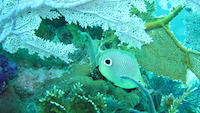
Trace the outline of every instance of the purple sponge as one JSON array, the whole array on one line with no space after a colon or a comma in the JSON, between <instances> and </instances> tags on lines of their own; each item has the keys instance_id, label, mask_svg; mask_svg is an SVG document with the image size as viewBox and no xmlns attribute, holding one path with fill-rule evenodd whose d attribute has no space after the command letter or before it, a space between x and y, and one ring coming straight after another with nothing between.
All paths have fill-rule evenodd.
<instances>
[{"instance_id":1,"label":"purple sponge","mask_svg":"<svg viewBox=\"0 0 200 113\"><path fill-rule=\"evenodd\" d=\"M13 78L14 76L17 72L17 65L13 62L9 61L8 58L7 58L3 55L0 54L0 94L3 88L4 89L6 84L9 79L9 78Z\"/></svg>"}]
</instances>

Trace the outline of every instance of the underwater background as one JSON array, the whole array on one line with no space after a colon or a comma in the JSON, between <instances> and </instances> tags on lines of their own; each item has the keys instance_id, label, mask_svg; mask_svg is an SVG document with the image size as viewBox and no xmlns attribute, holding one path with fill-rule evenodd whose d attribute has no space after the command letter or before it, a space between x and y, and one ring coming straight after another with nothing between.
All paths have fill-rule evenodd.
<instances>
[{"instance_id":1,"label":"underwater background","mask_svg":"<svg viewBox=\"0 0 200 113\"><path fill-rule=\"evenodd\" d=\"M0 0L0 113L200 113L200 8L200 2L197 0L31 0Z\"/></svg>"}]
</instances>

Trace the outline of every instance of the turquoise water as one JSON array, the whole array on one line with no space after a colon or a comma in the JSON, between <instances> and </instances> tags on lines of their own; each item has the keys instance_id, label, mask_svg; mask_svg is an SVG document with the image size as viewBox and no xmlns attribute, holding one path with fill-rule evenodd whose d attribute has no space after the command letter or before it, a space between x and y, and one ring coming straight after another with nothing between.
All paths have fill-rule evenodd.
<instances>
[{"instance_id":1,"label":"turquoise water","mask_svg":"<svg viewBox=\"0 0 200 113\"><path fill-rule=\"evenodd\" d=\"M200 113L200 83L199 79L200 75L200 61L199 44L200 40L199 35L200 31L199 24L200 14L192 10L192 7L186 4L187 7L175 7L174 15L168 18L170 11L163 10L158 4L150 3L139 0L141 3L128 0L121 0L104 1L100 0L92 1L88 0L70 1L65 0L61 1L49 0L25 1L0 0L0 113ZM142 4L146 4L147 12L138 12L144 8ZM130 17L130 13L135 16Z\"/></svg>"}]
</instances>

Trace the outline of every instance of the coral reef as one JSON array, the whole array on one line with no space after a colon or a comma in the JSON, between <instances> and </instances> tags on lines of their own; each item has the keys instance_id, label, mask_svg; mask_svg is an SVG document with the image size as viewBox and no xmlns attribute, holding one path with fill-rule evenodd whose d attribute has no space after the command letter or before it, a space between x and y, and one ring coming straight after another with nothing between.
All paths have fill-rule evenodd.
<instances>
[{"instance_id":1,"label":"coral reef","mask_svg":"<svg viewBox=\"0 0 200 113\"><path fill-rule=\"evenodd\" d=\"M9 113L13 112L20 113L114 113L129 113L152 112L166 113L164 112L196 113L200 112L200 102L199 98L200 92L199 82L200 74L200 52L192 50L198 50L198 43L192 43L198 41L198 34L200 32L190 28L194 25L198 26L198 22L194 19L192 21L190 17L198 17L199 2L195 0L179 1L165 0L169 2L161 0L162 8L171 11L168 15L160 17L154 16L154 12L158 9L154 6L158 3L153 0L55 0L35 0L31 1L25 0L0 0L0 55L0 73L0 93L5 92L0 95L0 111L4 113ZM101 74L98 68L98 60L102 52L109 49L119 49L124 51L133 52L138 62L141 73L146 85L139 88L125 89L114 85ZM189 30L187 40L186 40L193 48L190 50L180 43L169 28L170 23L182 10L192 11L194 15L187 16L186 25ZM126 76L120 75L122 79L130 79ZM118 61L120 56L114 56ZM144 88L147 95L143 94ZM15 78L16 72L16 68L18 72Z\"/></svg>"}]
</instances>

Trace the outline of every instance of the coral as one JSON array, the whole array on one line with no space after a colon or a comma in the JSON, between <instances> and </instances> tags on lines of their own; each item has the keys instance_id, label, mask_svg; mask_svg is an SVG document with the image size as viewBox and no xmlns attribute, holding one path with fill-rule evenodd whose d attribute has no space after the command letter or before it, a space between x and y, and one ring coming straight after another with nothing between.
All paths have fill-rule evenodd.
<instances>
[{"instance_id":1,"label":"coral","mask_svg":"<svg viewBox=\"0 0 200 113\"><path fill-rule=\"evenodd\" d=\"M141 66L147 70L151 71L158 75L162 75L174 80L180 80L184 82L185 84L186 80L186 77L187 69L189 69L199 77L200 77L199 65L199 61L198 58L200 54L200 53L189 50L182 46L177 40L171 32L164 27L164 29L162 28L157 29L150 32L149 33L153 39L155 41L148 45L144 46L143 46L141 50L137 49L132 49L135 54L136 57L138 62Z\"/></svg>"},{"instance_id":2,"label":"coral","mask_svg":"<svg viewBox=\"0 0 200 113\"><path fill-rule=\"evenodd\" d=\"M87 76L87 75L76 72L76 76L75 73L69 73L65 74L61 77L55 80L53 80L54 82L47 81L45 86L41 89L38 89L38 93L42 91L43 93L44 89L50 89L56 85L57 88L61 89L65 93L62 98L53 99L56 100L57 105L63 105L66 109L66 111L73 113L81 112L85 113L92 112L90 113L103 112L112 112L112 110L116 110L116 112L123 112L125 113L130 112L130 109L137 109L138 111L137 106L147 105L147 101L145 100L145 96L138 90L137 89L133 91L126 91L120 88L114 86L114 85L107 81L103 80L94 80L90 77ZM46 105L52 108L55 107L54 103L49 103ZM145 111L148 107L144 106L141 110ZM118 107L114 105L119 105L119 108L115 108ZM77 71L74 68L73 71ZM49 90L49 93L53 91ZM97 75L95 76L99 76L101 75Z\"/></svg>"},{"instance_id":3,"label":"coral","mask_svg":"<svg viewBox=\"0 0 200 113\"><path fill-rule=\"evenodd\" d=\"M195 4L189 4L180 5L177 0L172 4L171 13L165 17L157 18L153 16L155 2L152 0L59 0L35 0L31 1L25 0L0 0L0 38L1 48L0 52L8 52L12 54L13 59L17 59L20 65L18 77L14 83L24 90L19 90L15 89L16 95L12 97L9 96L0 98L1 108L2 112L9 112L14 111L6 108L16 109L18 107L23 110L22 100L28 103L26 107L32 112L36 112L36 109L29 109L32 107L39 108L43 110L42 112L82 112L80 113L89 112L93 113L100 112L110 113L113 112L122 112L126 113L131 112L148 111L148 101L144 94L138 89L125 90L115 86L105 79L101 75L98 71L93 73L89 63L87 50L88 42L88 37L95 39L102 50L114 48L130 51L134 53L138 60L140 66L157 74L162 75L174 80L179 80L186 81L187 70L190 70L200 78L200 53L184 48L176 39L168 27L169 22L182 10L186 7L187 10L198 11L199 7L191 7ZM196 112L200 111L199 106L199 88L187 91L181 82L173 81L163 77L152 77L147 76L152 93L153 99L155 101L155 107L158 112L166 112L170 111L174 112L178 110L181 112ZM35 102L28 99L31 95L34 98L40 98L36 106ZM163 106L159 106L162 97L164 101ZM200 3L195 0L189 0L196 4ZM42 92L46 92L42 98L41 94ZM1 67L0 72L5 69ZM20 55L15 52L22 52ZM15 106L19 101L20 105ZM128 47L137 47L135 48L126 48ZM41 58L46 59L43 62ZM173 0L165 0L172 2ZM32 93L30 95L27 90ZM28 54L34 54L29 56Z\"/></svg>"},{"instance_id":4,"label":"coral","mask_svg":"<svg viewBox=\"0 0 200 113\"><path fill-rule=\"evenodd\" d=\"M172 108L171 107L173 104L175 100L174 96L171 94L170 95L164 96L162 98L161 105L165 107L163 108L165 112L166 111L170 111L168 110Z\"/></svg>"},{"instance_id":5,"label":"coral","mask_svg":"<svg viewBox=\"0 0 200 113\"><path fill-rule=\"evenodd\" d=\"M132 4L136 6L139 9L143 9L144 13L147 6L142 3L144 2L138 0L132 1L128 0L124 1L90 0L74 1L63 1L43 0L28 2L21 0L17 2L7 0L2 2L2 8L0 20L1 20L0 26L1 36L0 41L3 45L3 49L11 53L14 53L23 48L28 49L30 55L31 54L38 53L39 57L43 59L46 57L54 56L55 57L61 59L67 63L72 61L68 55L74 53L76 49L73 44L65 44L61 42L57 43L47 40L42 39L35 35L35 29L38 29L42 20L47 18L51 20L59 18L61 13L65 18L66 21L70 23L78 21L82 27L93 26L99 25L105 30L109 28L109 27L116 31L116 33L119 37L122 43L126 43L130 46L138 47L139 48L145 43L149 43L153 40L145 32L144 22L139 18L135 16L130 17L129 10ZM102 12L103 9L106 12ZM139 22L141 24L135 24ZM103 5L105 7L100 7ZM53 10L56 8L58 10ZM120 6L123 4L123 7ZM37 10L34 9L41 9Z\"/></svg>"},{"instance_id":6,"label":"coral","mask_svg":"<svg viewBox=\"0 0 200 113\"><path fill-rule=\"evenodd\" d=\"M177 110L178 108L183 102L188 95L196 89L192 89L188 88L186 92L184 92L182 96L180 98L176 98L171 107L169 110L170 113L175 113L179 110Z\"/></svg>"},{"instance_id":7,"label":"coral","mask_svg":"<svg viewBox=\"0 0 200 113\"><path fill-rule=\"evenodd\" d=\"M177 16L180 11L184 9L184 7L180 5L174 9L170 14L166 16L161 18L157 18L156 20L152 21L148 21L148 18L145 19L149 22L145 22L146 30L153 39L154 41L151 43L144 46L143 45L141 49L136 48L132 48L131 50L128 49L128 51L131 51L134 53L140 65L147 70L151 71L158 75L161 75L169 77L171 79L176 80L180 80L184 82L186 81L187 68L188 69L189 69L199 77L200 77L200 73L199 58L200 53L195 51L186 49L176 38L170 30L169 31L168 25L171 20ZM110 42L113 43L117 43L117 39L113 38L115 36L110 35L106 43L106 40L103 46L104 46ZM122 50L128 47L123 47L123 45L121 45ZM137 12L133 12L131 13L135 13ZM150 20L152 19L151 17Z\"/></svg>"},{"instance_id":8,"label":"coral","mask_svg":"<svg viewBox=\"0 0 200 113\"><path fill-rule=\"evenodd\" d=\"M200 53L192 50L187 49L180 43L169 29L167 25L184 7L180 5L173 9L172 12L168 15L164 17L160 18L159 18L155 21L151 22L147 22L145 25L147 31L150 31L149 34L153 38L154 42L149 45L145 46L143 46L142 51L145 53L140 52L140 53L133 51L136 52L136 57L142 61L143 62L138 61L140 65L141 65L146 69L151 71L159 75L169 76L168 77L174 80L180 80L184 82L185 82L186 78L185 76L186 74L186 70L189 69L199 77L200 77L200 73L199 68L200 68L199 63L199 57ZM156 59L156 63L159 59L162 59L162 63L158 63L153 67L158 66L156 69L152 69L152 65L151 68L151 69L146 65L151 65L154 61L154 59ZM137 57L137 53L138 55L139 56L146 56L150 55L151 56L146 59L152 59L152 60L153 62L146 62L142 57ZM155 28L162 28L166 31L161 32L158 30L155 35ZM172 66L175 70L175 67L180 69L180 71L173 70L175 71L173 72L172 73L173 69L168 69ZM164 60L166 58L169 60L166 62L171 62L171 64L167 64ZM192 43L195 47L197 40ZM161 39L162 36L164 38L161 40L165 40L165 43L159 39ZM159 49L162 48L162 51L156 49ZM191 29L191 31L195 31L196 30ZM175 57L171 59L172 55ZM158 59L155 57L159 55ZM163 56L168 56L168 58L166 57L164 58ZM177 62L179 62L179 66L178 67ZM199 34L195 32L195 36L197 34ZM177 56L177 52L180 56ZM176 62L173 61L176 59ZM197 38L193 38L194 40ZM166 69L168 70L166 73ZM161 71L162 69L162 72L158 72ZM154 31L154 33L151 32ZM157 35L161 34L160 35L160 36ZM174 52L176 50L178 51ZM156 56L154 56L152 55L156 55ZM192 36L194 35L189 35ZM173 49L171 48L174 47ZM150 52L149 54L147 53ZM153 52L154 54L151 53ZM148 63L149 63L151 64L147 64ZM160 64L162 65L157 65ZM164 67L166 68L161 68ZM177 76L172 76L175 75Z\"/></svg>"},{"instance_id":9,"label":"coral","mask_svg":"<svg viewBox=\"0 0 200 113\"><path fill-rule=\"evenodd\" d=\"M40 103L38 105L42 108L44 112L51 113L49 112L64 113L68 112L73 113L81 112L84 113L100 113L105 106L106 108L106 104L104 100L104 95L100 93L95 94L95 93L89 95L89 94L85 92L86 90L80 82L74 84L72 89L69 89L67 94L62 90L57 88L55 85L51 91L47 90L45 94L45 97L39 99Z\"/></svg>"},{"instance_id":10,"label":"coral","mask_svg":"<svg viewBox=\"0 0 200 113\"><path fill-rule=\"evenodd\" d=\"M180 49L174 44L173 40L170 39L168 34L162 29L161 29L152 30L155 32L149 32L149 33L153 38L154 42L149 45L143 46L141 50L137 49L135 49L133 50L137 59L138 63L144 68L147 70L151 71L158 75L161 75L166 76L174 80L180 80L185 81L186 77L185 76L187 67L184 61L184 52L180 51Z\"/></svg>"},{"instance_id":11,"label":"coral","mask_svg":"<svg viewBox=\"0 0 200 113\"><path fill-rule=\"evenodd\" d=\"M149 84L152 89L154 89L154 91L160 92L164 97L164 95L168 95L172 94L175 97L180 97L186 90L186 86L184 86L181 82L177 81L173 81L168 78L160 76L158 76L154 74L148 72Z\"/></svg>"},{"instance_id":12,"label":"coral","mask_svg":"<svg viewBox=\"0 0 200 113\"><path fill-rule=\"evenodd\" d=\"M164 17L158 18L154 21L149 22L145 23L146 29L147 30L151 30L156 28L160 28L163 27L163 26L168 24L171 20L177 16L179 12L183 9L183 6L180 5L178 6L168 15Z\"/></svg>"},{"instance_id":13,"label":"coral","mask_svg":"<svg viewBox=\"0 0 200 113\"><path fill-rule=\"evenodd\" d=\"M106 98L105 97L106 104L107 102L107 106L106 111L110 113L113 112L114 112L114 113L123 109L124 109L124 107L122 103L123 102L120 102L112 98L108 98L110 97Z\"/></svg>"},{"instance_id":14,"label":"coral","mask_svg":"<svg viewBox=\"0 0 200 113\"><path fill-rule=\"evenodd\" d=\"M162 103L157 105L157 109L160 111L158 112L167 111L171 113L175 113L176 111L183 112L183 113L187 111L189 112L192 111L197 110L195 109L199 107L198 101L200 100L198 99L199 93L199 84L198 82L192 86L186 86L180 82L176 81L173 81L167 78L155 75L151 73L147 72L147 73L149 80L149 84L152 89L153 89L153 93L154 97L159 96L161 96L162 100L156 100L161 102ZM186 111L183 110L185 109ZM191 97L192 96L194 97Z\"/></svg>"},{"instance_id":15,"label":"coral","mask_svg":"<svg viewBox=\"0 0 200 113\"><path fill-rule=\"evenodd\" d=\"M182 82L186 82L186 79L187 69L190 69L196 76L200 77L200 71L199 61L200 53L192 50L187 49L180 43L169 29L168 26L169 22L178 15L178 14L184 7L180 5L179 5L168 15L164 17L160 18L157 18L157 19L153 21L149 21L145 23L146 29L149 35L153 38L153 42L144 46L141 47L141 49L135 48L127 49L129 51L133 52L135 55L139 64L140 65L147 70L151 71L158 75L162 75L174 80L181 80ZM115 43L118 41L114 39L112 35L110 35L109 39L110 42ZM123 46L125 45L120 45L122 49L128 48ZM151 17L150 20L152 19Z\"/></svg>"},{"instance_id":16,"label":"coral","mask_svg":"<svg viewBox=\"0 0 200 113\"><path fill-rule=\"evenodd\" d=\"M67 110L65 105L63 105L61 104L65 102L62 102L65 100L61 98L65 97L64 96L64 90L63 92L60 88L59 90L55 85L52 90L48 91L46 91L45 96L45 97L39 99L39 104L41 107L43 111L43 112L48 113L67 113Z\"/></svg>"},{"instance_id":17,"label":"coral","mask_svg":"<svg viewBox=\"0 0 200 113\"><path fill-rule=\"evenodd\" d=\"M6 76L10 77L14 76L17 72L17 65L13 62L9 61L9 59L5 57L5 56L0 54L0 62L1 72L0 70L1 74L5 74Z\"/></svg>"},{"instance_id":18,"label":"coral","mask_svg":"<svg viewBox=\"0 0 200 113\"><path fill-rule=\"evenodd\" d=\"M133 6L130 10L130 13L133 15L137 15L135 16L139 17L147 23L147 22L154 21L155 20L155 16L153 16L153 14L156 9L155 5L155 1L151 1L151 2L147 0L144 0L144 4L146 5L146 10L148 11L144 12L141 12L138 10L139 9ZM148 29L147 27L146 29Z\"/></svg>"},{"instance_id":19,"label":"coral","mask_svg":"<svg viewBox=\"0 0 200 113\"><path fill-rule=\"evenodd\" d=\"M21 48L25 48L29 50L29 54L31 54L38 53L38 54L41 58L48 57L52 55L61 59L67 63L71 61L68 57L68 53L72 53L77 49L72 45L74 44L68 44L68 45L61 43L57 43L51 42L47 40L44 40L36 36L34 30L38 28L39 27L42 20L41 17L50 19L54 19L59 17L60 15L58 12L50 10L53 9L44 5L44 0L29 2L24 2L23 0L16 2L8 0L5 1L2 1L2 10L0 19L1 21L1 25L0 32L1 30L0 41L3 45L3 49L11 53L15 53L16 52ZM37 11L33 9L35 9L40 7L42 11ZM11 22L9 18L13 18ZM45 3L49 5L51 4Z\"/></svg>"},{"instance_id":20,"label":"coral","mask_svg":"<svg viewBox=\"0 0 200 113\"><path fill-rule=\"evenodd\" d=\"M145 27L142 25L144 25L143 21L139 18L135 16L130 17L129 10L131 8L131 4L135 5L134 4L135 1L126 0L120 1L115 1L97 0L76 8L69 10L64 10L62 9L58 11L61 12L61 13L69 23L74 22L74 23L78 22L81 26L85 28L88 26L97 26L95 25L101 26L103 30L108 30L109 27L114 30L116 30L116 35L119 36L119 41L120 39L122 43L126 43L130 46L138 47L140 48L144 43L148 43L152 41L150 37L144 32ZM140 23L140 25L139 25L135 23ZM140 6L140 8L142 7L144 6ZM121 14L123 11L123 15ZM104 12L101 11L105 10L104 11ZM103 6L105 7L100 7Z\"/></svg>"},{"instance_id":21,"label":"coral","mask_svg":"<svg viewBox=\"0 0 200 113\"><path fill-rule=\"evenodd\" d=\"M75 113L79 112L86 113L98 113L102 112L103 108L107 106L107 105L104 99L104 95L98 92L97 94L93 94L95 93L88 95L90 94L86 94L85 89L83 89L83 84L79 83L76 83L72 86L75 88L73 88L71 93L70 94L71 99L70 100L70 107L69 112Z\"/></svg>"},{"instance_id":22,"label":"coral","mask_svg":"<svg viewBox=\"0 0 200 113\"><path fill-rule=\"evenodd\" d=\"M13 78L14 76L17 72L17 65L13 62L9 61L8 58L7 58L3 55L0 54L0 93L5 90L7 82L8 82L9 78Z\"/></svg>"},{"instance_id":23,"label":"coral","mask_svg":"<svg viewBox=\"0 0 200 113\"><path fill-rule=\"evenodd\" d=\"M19 68L18 76L16 81L17 85L19 85L21 87L25 88L27 90L34 91L38 89L43 85L44 85L46 80L49 80L61 77L63 73L68 72L63 70L57 69L52 69L54 68L48 69L42 68L38 69L26 68L20 67L22 68Z\"/></svg>"},{"instance_id":24,"label":"coral","mask_svg":"<svg viewBox=\"0 0 200 113\"><path fill-rule=\"evenodd\" d=\"M183 101L182 104L180 104L179 108L180 112L184 113L187 112L191 112L189 111L196 113L200 112L198 111L200 108L200 84L198 84L197 83L196 88L191 89L191 90L187 96Z\"/></svg>"}]
</instances>

